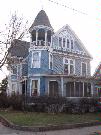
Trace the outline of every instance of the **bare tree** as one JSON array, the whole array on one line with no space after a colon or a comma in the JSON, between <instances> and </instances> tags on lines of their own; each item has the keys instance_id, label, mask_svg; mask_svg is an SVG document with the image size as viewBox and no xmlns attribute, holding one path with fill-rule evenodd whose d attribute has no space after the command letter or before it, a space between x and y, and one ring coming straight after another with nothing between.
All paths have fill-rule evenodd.
<instances>
[{"instance_id":1,"label":"bare tree","mask_svg":"<svg viewBox=\"0 0 101 135\"><path fill-rule=\"evenodd\" d=\"M9 20L8 26L6 23L5 26L5 30L2 31L1 29L0 34L0 70L5 63L6 63L8 55L9 55L9 50L12 45L14 45L14 40L17 39L22 40L23 37L27 34L28 34L28 21L24 21L23 17L18 17L16 13L16 11L11 17L10 22Z\"/></svg>"}]
</instances>

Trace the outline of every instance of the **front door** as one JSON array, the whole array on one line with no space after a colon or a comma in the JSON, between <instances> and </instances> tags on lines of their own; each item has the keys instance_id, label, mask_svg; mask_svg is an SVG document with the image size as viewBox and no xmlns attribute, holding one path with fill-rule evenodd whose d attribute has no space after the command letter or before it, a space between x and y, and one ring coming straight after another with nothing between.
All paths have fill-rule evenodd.
<instances>
[{"instance_id":1,"label":"front door","mask_svg":"<svg viewBox=\"0 0 101 135\"><path fill-rule=\"evenodd\" d=\"M56 81L50 81L49 84L49 96L58 96L59 95L58 90L58 82Z\"/></svg>"}]
</instances>

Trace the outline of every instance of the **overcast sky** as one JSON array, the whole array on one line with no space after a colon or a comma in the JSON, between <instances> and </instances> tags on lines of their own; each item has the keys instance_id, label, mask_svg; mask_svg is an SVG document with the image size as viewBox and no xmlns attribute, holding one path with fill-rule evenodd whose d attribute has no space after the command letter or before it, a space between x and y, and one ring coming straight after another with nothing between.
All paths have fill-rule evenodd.
<instances>
[{"instance_id":1,"label":"overcast sky","mask_svg":"<svg viewBox=\"0 0 101 135\"><path fill-rule=\"evenodd\" d=\"M54 0L52 1L60 3L58 4L53 3L48 0L4 0L0 3L0 27L1 29L2 25L8 22L10 18L12 13L14 13L14 11L17 11L19 16L22 16L29 21L30 25L34 20L39 11L43 8L47 14L50 20L50 22L53 27L55 32L66 24L68 24L80 39L83 43L92 56L93 57L93 61L91 63L91 70L93 75L94 71L101 60L101 1L95 0ZM63 4L70 8L67 8L60 6ZM75 11L70 9L74 9L78 11L78 12ZM88 14L86 15L79 12L81 12ZM2 77L4 76L3 72L2 74L1 72ZM6 72L5 69L2 71Z\"/></svg>"}]
</instances>

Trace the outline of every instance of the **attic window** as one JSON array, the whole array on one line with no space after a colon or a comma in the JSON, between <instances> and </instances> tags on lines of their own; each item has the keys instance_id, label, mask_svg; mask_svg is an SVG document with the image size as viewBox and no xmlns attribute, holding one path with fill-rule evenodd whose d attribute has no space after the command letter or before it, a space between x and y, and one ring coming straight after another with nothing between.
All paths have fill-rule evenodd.
<instances>
[{"instance_id":1,"label":"attic window","mask_svg":"<svg viewBox=\"0 0 101 135\"><path fill-rule=\"evenodd\" d=\"M65 42L66 42L64 37L63 40L63 47L65 47Z\"/></svg>"},{"instance_id":2,"label":"attic window","mask_svg":"<svg viewBox=\"0 0 101 135\"><path fill-rule=\"evenodd\" d=\"M73 44L74 46L73 41L74 40L71 40L71 49L75 48L74 47Z\"/></svg>"},{"instance_id":3,"label":"attic window","mask_svg":"<svg viewBox=\"0 0 101 135\"><path fill-rule=\"evenodd\" d=\"M67 39L67 48L69 48L69 39Z\"/></svg>"},{"instance_id":4,"label":"attic window","mask_svg":"<svg viewBox=\"0 0 101 135\"><path fill-rule=\"evenodd\" d=\"M41 52L34 52L33 54L32 63L32 67L35 68L40 68L40 62L41 56Z\"/></svg>"},{"instance_id":5,"label":"attic window","mask_svg":"<svg viewBox=\"0 0 101 135\"><path fill-rule=\"evenodd\" d=\"M63 38L59 37L59 47L63 46L62 45L62 39Z\"/></svg>"}]
</instances>

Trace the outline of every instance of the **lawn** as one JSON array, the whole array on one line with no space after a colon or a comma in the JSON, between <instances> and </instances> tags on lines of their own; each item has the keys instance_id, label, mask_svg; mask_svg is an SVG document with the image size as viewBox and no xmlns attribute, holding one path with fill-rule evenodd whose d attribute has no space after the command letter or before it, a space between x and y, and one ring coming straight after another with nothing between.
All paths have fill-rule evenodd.
<instances>
[{"instance_id":1,"label":"lawn","mask_svg":"<svg viewBox=\"0 0 101 135\"><path fill-rule=\"evenodd\" d=\"M73 114L51 114L43 113L27 112L26 113L20 112L7 112L1 111L0 114L1 115L3 116L11 122L15 124L23 126L23 125L28 126L46 125L50 124L54 125L52 124L57 124L57 125L61 124L65 124L80 123L87 122L96 121L98 116L96 113L91 113L93 114L89 113L80 115L76 114L75 115Z\"/></svg>"}]
</instances>

